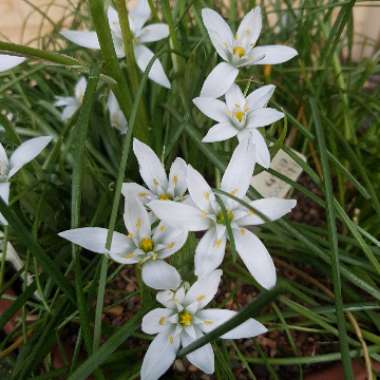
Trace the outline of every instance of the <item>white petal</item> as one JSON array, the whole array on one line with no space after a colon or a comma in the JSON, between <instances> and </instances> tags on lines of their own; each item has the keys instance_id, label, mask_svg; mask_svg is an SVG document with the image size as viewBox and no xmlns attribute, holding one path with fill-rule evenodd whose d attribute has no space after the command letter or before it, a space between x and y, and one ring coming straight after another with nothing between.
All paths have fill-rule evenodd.
<instances>
[{"instance_id":1,"label":"white petal","mask_svg":"<svg viewBox=\"0 0 380 380\"><path fill-rule=\"evenodd\" d=\"M83 97L84 97L87 86L87 81L85 77L81 77L78 81L75 87L75 96L79 103L82 103Z\"/></svg>"},{"instance_id":2,"label":"white petal","mask_svg":"<svg viewBox=\"0 0 380 380\"><path fill-rule=\"evenodd\" d=\"M210 97L217 98L225 94L234 82L239 73L238 69L226 62L221 62L213 69L204 82L202 87L200 97Z\"/></svg>"},{"instance_id":3,"label":"white petal","mask_svg":"<svg viewBox=\"0 0 380 380\"><path fill-rule=\"evenodd\" d=\"M202 140L202 142L207 143L222 141L227 140L237 135L239 131L234 127L230 124L224 123L219 123L210 128L206 135Z\"/></svg>"},{"instance_id":4,"label":"white petal","mask_svg":"<svg viewBox=\"0 0 380 380\"><path fill-rule=\"evenodd\" d=\"M197 207L207 213L210 213L215 202L215 197L213 193L211 188L201 174L190 165L188 165L187 174L187 185L189 193L193 201Z\"/></svg>"},{"instance_id":5,"label":"white petal","mask_svg":"<svg viewBox=\"0 0 380 380\"><path fill-rule=\"evenodd\" d=\"M73 43L86 48L95 49L99 50L100 46L96 32L88 31L61 30L60 34Z\"/></svg>"},{"instance_id":6,"label":"white petal","mask_svg":"<svg viewBox=\"0 0 380 380\"><path fill-rule=\"evenodd\" d=\"M11 177L26 164L33 160L36 156L40 154L43 149L49 144L52 139L50 136L43 136L30 139L21 144L13 153L10 158L10 165L9 178Z\"/></svg>"},{"instance_id":7,"label":"white petal","mask_svg":"<svg viewBox=\"0 0 380 380\"><path fill-rule=\"evenodd\" d=\"M249 114L248 127L251 128L257 128L266 126L272 124L276 122L284 117L284 114L272 108L261 108L254 111Z\"/></svg>"},{"instance_id":8,"label":"white petal","mask_svg":"<svg viewBox=\"0 0 380 380\"><path fill-rule=\"evenodd\" d=\"M162 260L158 260L154 261L149 261L145 263L142 267L142 278L145 284L152 288L160 290L167 289L175 289L179 286L181 282L181 278L177 270L172 266Z\"/></svg>"},{"instance_id":9,"label":"white petal","mask_svg":"<svg viewBox=\"0 0 380 380\"><path fill-rule=\"evenodd\" d=\"M56 96L55 99L57 100L54 102L54 106L58 107L73 106L77 106L77 101L75 97Z\"/></svg>"},{"instance_id":10,"label":"white petal","mask_svg":"<svg viewBox=\"0 0 380 380\"><path fill-rule=\"evenodd\" d=\"M121 37L121 30L120 23L117 11L111 6L109 6L107 11L108 21L112 32L118 36Z\"/></svg>"},{"instance_id":11,"label":"white petal","mask_svg":"<svg viewBox=\"0 0 380 380\"><path fill-rule=\"evenodd\" d=\"M199 312L197 316L205 322L200 325L203 331L207 333L213 330L230 319L238 313L235 311L223 309L205 309ZM233 329L227 333L221 336L221 338L226 339L234 339L251 338L267 332L267 329L259 322L252 318L251 318L246 321L237 327Z\"/></svg>"},{"instance_id":12,"label":"white petal","mask_svg":"<svg viewBox=\"0 0 380 380\"><path fill-rule=\"evenodd\" d=\"M122 191L121 191L125 198L129 196L133 197L137 197L144 205L151 201L154 197L154 194L148 189L136 183L123 183L122 187Z\"/></svg>"},{"instance_id":13,"label":"white petal","mask_svg":"<svg viewBox=\"0 0 380 380\"><path fill-rule=\"evenodd\" d=\"M79 108L79 106L77 105L74 105L70 106L66 106L63 110L61 114L61 117L62 121L66 121L70 119L77 111Z\"/></svg>"},{"instance_id":14,"label":"white petal","mask_svg":"<svg viewBox=\"0 0 380 380\"><path fill-rule=\"evenodd\" d=\"M157 302L161 303L161 304L167 308L172 309L174 309L176 305L175 298L175 292L171 290L165 290L157 292L156 297Z\"/></svg>"},{"instance_id":15,"label":"white petal","mask_svg":"<svg viewBox=\"0 0 380 380\"><path fill-rule=\"evenodd\" d=\"M277 220L291 211L296 205L297 201L292 199L272 198L264 198L266 199L261 199L250 202L250 206L257 210L264 215L271 221ZM250 215L244 217L238 220L238 224L241 226L250 225L259 225L265 223L265 222L258 214L254 213L250 213Z\"/></svg>"},{"instance_id":16,"label":"white petal","mask_svg":"<svg viewBox=\"0 0 380 380\"><path fill-rule=\"evenodd\" d=\"M147 211L141 202L135 197L127 196L125 202L124 217L124 221L128 231L133 237L135 239L151 238L151 224L149 216Z\"/></svg>"},{"instance_id":17,"label":"white petal","mask_svg":"<svg viewBox=\"0 0 380 380\"><path fill-rule=\"evenodd\" d=\"M174 197L180 197L184 195L187 190L187 183L186 179L187 173L187 165L185 161L181 158L177 157L173 162L170 169L169 178L169 183L168 190L171 195L172 193Z\"/></svg>"},{"instance_id":18,"label":"white petal","mask_svg":"<svg viewBox=\"0 0 380 380\"><path fill-rule=\"evenodd\" d=\"M9 201L10 183L8 182L0 182L0 196L4 201L7 205ZM0 224L7 225L8 223L7 221L1 213L0 214Z\"/></svg>"},{"instance_id":19,"label":"white petal","mask_svg":"<svg viewBox=\"0 0 380 380\"><path fill-rule=\"evenodd\" d=\"M169 29L167 24L161 23L156 23L147 26L142 29L138 39L140 43L146 43L158 41L168 37L169 33Z\"/></svg>"},{"instance_id":20,"label":"white petal","mask_svg":"<svg viewBox=\"0 0 380 380\"><path fill-rule=\"evenodd\" d=\"M156 336L150 345L144 357L140 374L142 380L157 380L168 370L175 360L177 351L180 343L179 336L174 335L174 331L168 328Z\"/></svg>"},{"instance_id":21,"label":"white petal","mask_svg":"<svg viewBox=\"0 0 380 380\"><path fill-rule=\"evenodd\" d=\"M223 260L225 252L226 240L226 236L224 235L218 238L215 227L207 231L204 235L199 242L196 249L195 258L195 273L198 277L202 277L207 275L213 271L220 266Z\"/></svg>"},{"instance_id":22,"label":"white petal","mask_svg":"<svg viewBox=\"0 0 380 380\"><path fill-rule=\"evenodd\" d=\"M248 139L241 142L235 149L223 176L221 184L221 189L226 192L230 193L237 197L241 197L245 196L250 184L256 161L255 156L254 146Z\"/></svg>"},{"instance_id":23,"label":"white petal","mask_svg":"<svg viewBox=\"0 0 380 380\"><path fill-rule=\"evenodd\" d=\"M227 106L230 111L233 111L237 106L243 109L246 104L246 100L239 86L234 83L229 89L225 95L226 101Z\"/></svg>"},{"instance_id":24,"label":"white petal","mask_svg":"<svg viewBox=\"0 0 380 380\"><path fill-rule=\"evenodd\" d=\"M173 227L180 227L188 231L199 231L206 230L209 226L209 220L202 214L201 210L189 205L181 203L177 203L172 201L153 201L148 204L148 207L155 213L158 218Z\"/></svg>"},{"instance_id":25,"label":"white petal","mask_svg":"<svg viewBox=\"0 0 380 380\"><path fill-rule=\"evenodd\" d=\"M266 289L269 289L275 286L276 282L276 270L272 259L262 242L250 231L244 228L240 228L239 230L233 230L235 242L236 250L251 274L260 285Z\"/></svg>"},{"instance_id":26,"label":"white petal","mask_svg":"<svg viewBox=\"0 0 380 380\"><path fill-rule=\"evenodd\" d=\"M159 333L164 330L167 326L168 322L168 317L172 315L173 311L169 309L165 308L157 308L152 310L145 315L142 320L142 324L141 328L144 333L151 334L155 334Z\"/></svg>"},{"instance_id":27,"label":"white petal","mask_svg":"<svg viewBox=\"0 0 380 380\"><path fill-rule=\"evenodd\" d=\"M156 58L149 72L148 77L155 82L164 87L170 89L171 87L170 83L165 72L161 63L158 58ZM154 55L152 51L143 45L136 45L134 48L135 56L137 64L142 72L144 72Z\"/></svg>"},{"instance_id":28,"label":"white petal","mask_svg":"<svg viewBox=\"0 0 380 380\"><path fill-rule=\"evenodd\" d=\"M193 102L203 114L212 119L219 122L228 122L229 120L227 115L228 111L225 103L219 100L214 98L204 97L198 97L194 99L193 98Z\"/></svg>"},{"instance_id":29,"label":"white petal","mask_svg":"<svg viewBox=\"0 0 380 380\"><path fill-rule=\"evenodd\" d=\"M196 302L198 305L198 309L204 308L207 304L213 300L218 290L219 285L221 280L222 272L221 270L214 270L206 276L199 278L191 287L186 294L184 302L185 305L189 305Z\"/></svg>"},{"instance_id":30,"label":"white petal","mask_svg":"<svg viewBox=\"0 0 380 380\"><path fill-rule=\"evenodd\" d=\"M127 252L130 245L130 239L126 235L117 232L113 232L111 248L108 252L106 248L105 249L108 232L108 229L96 227L83 227L85 228L80 228L63 231L58 234L60 237L65 239L88 250L93 252L102 254L107 252L114 253L122 253Z\"/></svg>"},{"instance_id":31,"label":"white petal","mask_svg":"<svg viewBox=\"0 0 380 380\"><path fill-rule=\"evenodd\" d=\"M115 96L111 90L108 99L107 104L110 114L110 118L111 126L118 130L122 134L128 133L127 132L127 127L128 123L126 118L124 114L120 108L119 104Z\"/></svg>"},{"instance_id":32,"label":"white petal","mask_svg":"<svg viewBox=\"0 0 380 380\"><path fill-rule=\"evenodd\" d=\"M129 20L132 31L135 33L139 32L148 19L150 18L151 14L151 10L149 4L147 0L138 0L136 6L132 9L129 12Z\"/></svg>"},{"instance_id":33,"label":"white petal","mask_svg":"<svg viewBox=\"0 0 380 380\"><path fill-rule=\"evenodd\" d=\"M226 22L218 13L211 9L207 8L202 9L202 16L203 22L208 32L210 39L216 50L222 59L227 60L228 50L232 48L233 38L232 32L229 26Z\"/></svg>"},{"instance_id":34,"label":"white petal","mask_svg":"<svg viewBox=\"0 0 380 380\"><path fill-rule=\"evenodd\" d=\"M0 141L0 162L2 175L6 174L6 173L8 170L9 163L7 154L4 147Z\"/></svg>"},{"instance_id":35,"label":"white petal","mask_svg":"<svg viewBox=\"0 0 380 380\"><path fill-rule=\"evenodd\" d=\"M253 63L255 64L279 64L288 61L294 57L298 55L297 51L293 48L281 45L262 45L264 46L259 46L252 49L251 54L253 56L260 57L264 57Z\"/></svg>"},{"instance_id":36,"label":"white petal","mask_svg":"<svg viewBox=\"0 0 380 380\"><path fill-rule=\"evenodd\" d=\"M255 45L260 35L262 27L262 21L261 10L259 6L258 6L245 15L238 28L237 33L237 40L242 42L246 45L250 44L251 46Z\"/></svg>"},{"instance_id":37,"label":"white petal","mask_svg":"<svg viewBox=\"0 0 380 380\"><path fill-rule=\"evenodd\" d=\"M181 249L185 243L188 236L188 232L179 227L175 228L168 226L162 221L155 229L153 233L153 239L155 246L160 246L165 247L159 250L159 257L162 259L166 258L170 256Z\"/></svg>"},{"instance_id":38,"label":"white petal","mask_svg":"<svg viewBox=\"0 0 380 380\"><path fill-rule=\"evenodd\" d=\"M259 88L254 91L247 97L247 101L250 112L261 108L266 107L275 89L275 85L266 85Z\"/></svg>"},{"instance_id":39,"label":"white petal","mask_svg":"<svg viewBox=\"0 0 380 380\"><path fill-rule=\"evenodd\" d=\"M12 69L13 68L22 63L25 61L25 58L16 56L0 54L0 72L1 72Z\"/></svg>"},{"instance_id":40,"label":"white petal","mask_svg":"<svg viewBox=\"0 0 380 380\"><path fill-rule=\"evenodd\" d=\"M255 152L256 160L258 164L265 168L269 168L271 159L269 150L266 143L265 139L261 133L257 129L253 128L248 128L243 133L239 133L238 137L240 142L244 139L248 139L254 144L255 148Z\"/></svg>"},{"instance_id":41,"label":"white petal","mask_svg":"<svg viewBox=\"0 0 380 380\"><path fill-rule=\"evenodd\" d=\"M159 192L163 192L167 189L168 181L166 173L162 163L152 149L147 145L134 138L133 143L133 150L138 162L139 166L140 174L147 186L155 193Z\"/></svg>"},{"instance_id":42,"label":"white petal","mask_svg":"<svg viewBox=\"0 0 380 380\"><path fill-rule=\"evenodd\" d=\"M214 360L214 353L212 347L210 343L205 345L187 355L186 354L186 358L195 366L207 374L213 374L215 369ZM183 347L187 346L195 340L193 338L187 334L182 334L181 338ZM202 336L202 333L196 331L196 339Z\"/></svg>"}]
</instances>

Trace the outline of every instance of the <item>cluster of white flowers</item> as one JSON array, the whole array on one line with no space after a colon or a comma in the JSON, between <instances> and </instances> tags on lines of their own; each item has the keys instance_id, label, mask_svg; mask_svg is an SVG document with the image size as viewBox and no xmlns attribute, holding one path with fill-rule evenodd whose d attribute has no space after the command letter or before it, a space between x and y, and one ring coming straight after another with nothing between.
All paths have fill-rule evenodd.
<instances>
[{"instance_id":1,"label":"cluster of white flowers","mask_svg":"<svg viewBox=\"0 0 380 380\"><path fill-rule=\"evenodd\" d=\"M240 69L251 65L283 63L298 54L293 48L277 45L255 46L261 32L262 20L260 8L256 7L244 17L235 35L221 16L211 9L203 9L202 18L216 52L223 60L210 73L203 84L200 96L192 100L202 113L217 122L202 140L206 143L221 141L237 136L239 142L232 155L221 181L218 192L214 191L200 173L181 158L174 159L168 175L163 165L151 148L137 139L133 140L133 149L145 187L136 183L125 183L121 191L125 198L124 221L127 233L113 232L110 247L106 248L108 229L95 227L80 228L61 232L59 236L90 251L107 255L120 264L138 264L141 269L143 283L158 291L156 299L165 307L152 310L142 319L142 330L148 334L157 334L144 357L141 373L142 380L156 380L173 364L180 346L186 346L231 318L237 312L206 307L216 295L222 276L221 266L226 252L227 240L231 239L237 253L257 283L267 290L276 285L276 272L274 264L265 246L249 227L276 220L289 213L296 204L295 200L268 198L251 201L247 195L256 163L266 168L270 166L270 153L259 128L267 126L283 118L283 113L267 106L275 88L270 84L256 89L246 97L235 82ZM147 0L141 0L129 16L137 65L143 72L154 55L144 44L166 38L169 33L168 25L160 23L144 26L152 13ZM49 142L50 138L38 138L23 144L12 156L9 165L4 149L0 145L1 197L8 199L9 186L8 179L24 164L35 156ZM194 251L194 273L197 279L192 286L182 280L180 272L165 260L180 250L186 242L189 232L205 231ZM55 106L63 108L61 116L64 121L70 119L81 105L87 84L85 77L79 79L73 97L56 97ZM214 353L209 343L187 355L188 361L208 374L214 373ZM225 340L253 337L266 332L266 328L255 319L250 319L222 336ZM70 41L87 48L100 49L96 32L65 30L61 34ZM125 56L123 39L117 12L109 6L108 18L117 55L120 59ZM107 102L112 125L125 134L128 123L111 91ZM159 60L155 60L148 77L162 86L170 89L170 83ZM22 62L22 58L0 56L0 69L6 70ZM28 155L20 156L21 150L28 144ZM224 96L224 101L217 99Z\"/></svg>"}]
</instances>

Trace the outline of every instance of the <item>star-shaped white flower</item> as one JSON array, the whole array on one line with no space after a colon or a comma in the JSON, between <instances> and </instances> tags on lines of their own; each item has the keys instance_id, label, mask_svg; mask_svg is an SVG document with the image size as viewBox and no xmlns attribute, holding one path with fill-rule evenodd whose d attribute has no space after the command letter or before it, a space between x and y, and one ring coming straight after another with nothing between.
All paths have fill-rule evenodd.
<instances>
[{"instance_id":1,"label":"star-shaped white flower","mask_svg":"<svg viewBox=\"0 0 380 380\"><path fill-rule=\"evenodd\" d=\"M262 26L262 19L260 6L252 10L244 17L239 26L235 36L226 22L218 13L211 9L207 8L202 10L202 14L203 22L208 32L210 39L218 54L224 61L216 66L211 72L204 82L201 92L201 97L219 97L226 93L238 75L240 67L262 64L277 64L285 62L297 55L296 49L281 45L273 45L255 46L261 32Z\"/></svg>"},{"instance_id":2,"label":"star-shaped white flower","mask_svg":"<svg viewBox=\"0 0 380 380\"><path fill-rule=\"evenodd\" d=\"M174 289L178 287L180 283L180 276L176 269L163 260L179 250L184 244L187 238L187 232L177 226L176 228L168 226L162 222L152 229L151 222L148 213L143 205L137 198L130 196L126 199L125 206L124 219L125 225L128 231L128 235L117 232L114 232L111 246L109 250L105 249L108 229L95 227L88 227L69 230L59 233L59 236L88 250L96 253L107 254L115 261L122 264L138 264L142 265L142 278L145 284L155 289Z\"/></svg>"},{"instance_id":3,"label":"star-shaped white flower","mask_svg":"<svg viewBox=\"0 0 380 380\"><path fill-rule=\"evenodd\" d=\"M63 107L63 111L61 113L61 117L63 121L66 121L72 117L82 104L84 95L87 87L87 82L86 78L82 77L78 81L75 86L74 92L74 96L70 97L56 96L56 100L54 104L57 107Z\"/></svg>"},{"instance_id":4,"label":"star-shaped white flower","mask_svg":"<svg viewBox=\"0 0 380 380\"><path fill-rule=\"evenodd\" d=\"M136 6L129 13L129 22L131 30L133 34L134 49L135 59L140 70L144 72L154 54L150 49L145 46L145 43L155 42L168 37L169 33L169 29L167 25L163 23L156 23L143 27L152 14L147 0L139 0ZM77 45L92 49L100 50L100 46L96 32L90 31L84 31L64 30L60 33L66 38ZM120 58L125 58L124 44L118 14L114 8L108 7L108 19L112 33L113 41L117 56ZM148 76L152 80L164 87L171 88L170 83L160 62L157 58L153 64Z\"/></svg>"},{"instance_id":5,"label":"star-shaped white flower","mask_svg":"<svg viewBox=\"0 0 380 380\"><path fill-rule=\"evenodd\" d=\"M109 111L111 126L118 130L121 134L126 134L128 129L127 127L128 125L127 119L122 111L116 98L112 91L111 90L108 97L107 106Z\"/></svg>"},{"instance_id":6,"label":"star-shaped white flower","mask_svg":"<svg viewBox=\"0 0 380 380\"><path fill-rule=\"evenodd\" d=\"M4 54L0 54L0 72L6 71L11 69L17 66L25 61L25 58L23 57L8 55Z\"/></svg>"},{"instance_id":7,"label":"star-shaped white flower","mask_svg":"<svg viewBox=\"0 0 380 380\"><path fill-rule=\"evenodd\" d=\"M181 346L185 347L203 335L213 330L234 316L237 312L232 310L213 308L205 308L214 298L218 289L222 272L221 270L216 270L206 277L199 279L189 288L187 284L183 284L177 291L163 291L158 293L156 298L165 308L156 308L144 316L142 323L142 329L145 333L153 335L157 334L150 345L145 355L141 370L141 380L156 380L166 372L175 360L177 353ZM234 339L251 338L267 332L267 328L251 317L243 323L222 336L221 339ZM214 354L211 344L209 343L187 355L187 360L207 374L212 374L214 370Z\"/></svg>"},{"instance_id":8,"label":"star-shaped white flower","mask_svg":"<svg viewBox=\"0 0 380 380\"><path fill-rule=\"evenodd\" d=\"M7 204L9 200L10 184L10 180L20 169L31 161L49 144L52 139L50 136L43 136L39 137L33 138L22 143L11 155L9 159L3 146L0 142L0 195ZM3 216L0 213L0 223L7 224L7 223Z\"/></svg>"},{"instance_id":9,"label":"star-shaped white flower","mask_svg":"<svg viewBox=\"0 0 380 380\"><path fill-rule=\"evenodd\" d=\"M272 108L266 106L275 89L274 85L268 85L258 88L246 97L243 94L238 85L233 84L225 95L225 103L218 99L206 97L200 97L193 99L194 104L207 116L214 120L218 123L210 129L202 141L206 143L226 140L235 136L241 141L246 138L250 138L255 146L256 158L258 163L263 167L268 168L270 164L270 154L264 138L257 129L271 124L283 118L284 114Z\"/></svg>"},{"instance_id":10,"label":"star-shaped white flower","mask_svg":"<svg viewBox=\"0 0 380 380\"><path fill-rule=\"evenodd\" d=\"M147 188L135 183L124 183L122 189L123 195L127 197L129 195L136 196L145 204L155 199L164 200L184 201L187 188L186 180L187 166L186 162L181 158L176 158L173 162L169 172L169 179L162 163L152 149L147 145L141 142L135 138L133 142L133 150L138 162L140 174L145 183Z\"/></svg>"},{"instance_id":11,"label":"star-shaped white flower","mask_svg":"<svg viewBox=\"0 0 380 380\"><path fill-rule=\"evenodd\" d=\"M195 255L195 274L200 277L205 276L221 265L224 257L227 238L226 222L224 214L212 190L200 173L189 165L187 175L187 182L189 193L194 205L176 203L172 201L153 201L148 204L150 208L159 219L173 226L181 226L189 231L207 231L198 243ZM264 220L236 201L226 196L221 196L226 209L226 215L231 227L237 252L251 274L261 286L268 289L276 285L276 271L272 260L267 250L259 238L245 227L263 224ZM223 176L220 189L239 198L244 199L248 190L254 169L255 163L255 155L252 143L248 139L241 142L235 150ZM249 201L250 206L257 210L271 220L276 220L290 211L296 204L296 200L289 200L272 198Z\"/></svg>"}]
</instances>

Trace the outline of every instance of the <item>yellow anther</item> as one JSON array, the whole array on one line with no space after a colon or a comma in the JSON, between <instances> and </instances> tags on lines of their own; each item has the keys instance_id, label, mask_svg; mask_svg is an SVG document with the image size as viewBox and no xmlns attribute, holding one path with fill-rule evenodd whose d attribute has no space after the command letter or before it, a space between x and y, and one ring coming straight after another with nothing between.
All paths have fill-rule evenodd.
<instances>
[{"instance_id":1,"label":"yellow anther","mask_svg":"<svg viewBox=\"0 0 380 380\"><path fill-rule=\"evenodd\" d=\"M202 294L198 296L197 295L196 300L199 302L205 299L205 295L204 294Z\"/></svg>"},{"instance_id":2,"label":"yellow anther","mask_svg":"<svg viewBox=\"0 0 380 380\"><path fill-rule=\"evenodd\" d=\"M161 232L165 232L166 228L166 226L162 224L161 226L160 224L159 231Z\"/></svg>"},{"instance_id":3,"label":"yellow anther","mask_svg":"<svg viewBox=\"0 0 380 380\"><path fill-rule=\"evenodd\" d=\"M159 323L161 326L165 324L166 322L166 317L163 316L159 319Z\"/></svg>"},{"instance_id":4,"label":"yellow anther","mask_svg":"<svg viewBox=\"0 0 380 380\"><path fill-rule=\"evenodd\" d=\"M173 183L176 184L177 184L178 180L178 176L176 175L174 175L172 179Z\"/></svg>"},{"instance_id":5,"label":"yellow anther","mask_svg":"<svg viewBox=\"0 0 380 380\"><path fill-rule=\"evenodd\" d=\"M146 237L140 241L140 249L141 249L146 253L150 252L152 251L154 246L153 242L150 238Z\"/></svg>"},{"instance_id":6,"label":"yellow anther","mask_svg":"<svg viewBox=\"0 0 380 380\"><path fill-rule=\"evenodd\" d=\"M238 58L242 58L245 54L246 52L244 48L240 46L235 46L233 49L233 53L234 55L240 57Z\"/></svg>"},{"instance_id":7,"label":"yellow anther","mask_svg":"<svg viewBox=\"0 0 380 380\"><path fill-rule=\"evenodd\" d=\"M221 246L222 242L222 240L221 239L217 239L216 241L215 239L214 246L215 248L219 248Z\"/></svg>"},{"instance_id":8,"label":"yellow anther","mask_svg":"<svg viewBox=\"0 0 380 380\"><path fill-rule=\"evenodd\" d=\"M236 111L234 114L235 118L240 122L242 122L242 121L244 118L245 113L243 111L239 110L240 111Z\"/></svg>"},{"instance_id":9,"label":"yellow anther","mask_svg":"<svg viewBox=\"0 0 380 380\"><path fill-rule=\"evenodd\" d=\"M246 232L244 228L240 228L239 232L240 230L240 235L243 235L241 236L245 235Z\"/></svg>"},{"instance_id":10,"label":"yellow anther","mask_svg":"<svg viewBox=\"0 0 380 380\"><path fill-rule=\"evenodd\" d=\"M159 197L160 200L171 200L172 198L169 194L163 193L165 194L160 194Z\"/></svg>"},{"instance_id":11,"label":"yellow anther","mask_svg":"<svg viewBox=\"0 0 380 380\"><path fill-rule=\"evenodd\" d=\"M130 252L126 254L125 257L126 259L130 259L134 257L135 256L133 252Z\"/></svg>"},{"instance_id":12,"label":"yellow anther","mask_svg":"<svg viewBox=\"0 0 380 380\"><path fill-rule=\"evenodd\" d=\"M213 324L213 321L211 320L205 320L202 322L206 325L210 325Z\"/></svg>"},{"instance_id":13,"label":"yellow anther","mask_svg":"<svg viewBox=\"0 0 380 380\"><path fill-rule=\"evenodd\" d=\"M188 326L192 325L192 321L193 319L192 314L185 310L186 311L182 311L179 315L179 323L183 326Z\"/></svg>"},{"instance_id":14,"label":"yellow anther","mask_svg":"<svg viewBox=\"0 0 380 380\"><path fill-rule=\"evenodd\" d=\"M137 230L138 230L140 229L142 225L142 221L141 218L138 218L136 221L135 225Z\"/></svg>"},{"instance_id":15,"label":"yellow anther","mask_svg":"<svg viewBox=\"0 0 380 380\"><path fill-rule=\"evenodd\" d=\"M171 334L169 337L168 335L168 340L170 344L173 344L174 340L174 338Z\"/></svg>"},{"instance_id":16,"label":"yellow anther","mask_svg":"<svg viewBox=\"0 0 380 380\"><path fill-rule=\"evenodd\" d=\"M205 199L208 201L210 196L210 193L208 192L204 192L203 194Z\"/></svg>"},{"instance_id":17,"label":"yellow anther","mask_svg":"<svg viewBox=\"0 0 380 380\"><path fill-rule=\"evenodd\" d=\"M139 192L138 195L140 197L147 197L149 194L150 193L144 192Z\"/></svg>"},{"instance_id":18,"label":"yellow anther","mask_svg":"<svg viewBox=\"0 0 380 380\"><path fill-rule=\"evenodd\" d=\"M174 242L171 242L169 243L165 246L169 249L170 249L174 248L175 244Z\"/></svg>"},{"instance_id":19,"label":"yellow anther","mask_svg":"<svg viewBox=\"0 0 380 380\"><path fill-rule=\"evenodd\" d=\"M224 214L221 210L217 215L216 220L218 224L225 224L226 222L224 215ZM234 217L234 215L232 211L230 210L226 210L227 221L230 223L231 223Z\"/></svg>"}]
</instances>

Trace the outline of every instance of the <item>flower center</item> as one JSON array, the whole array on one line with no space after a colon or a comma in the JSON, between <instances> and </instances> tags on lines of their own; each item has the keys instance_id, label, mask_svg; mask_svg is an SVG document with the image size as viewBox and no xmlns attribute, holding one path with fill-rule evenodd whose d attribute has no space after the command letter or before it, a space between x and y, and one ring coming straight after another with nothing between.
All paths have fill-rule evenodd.
<instances>
[{"instance_id":1,"label":"flower center","mask_svg":"<svg viewBox=\"0 0 380 380\"><path fill-rule=\"evenodd\" d=\"M160 194L159 196L159 200L172 200L172 199L171 195L164 193L165 194Z\"/></svg>"},{"instance_id":2,"label":"flower center","mask_svg":"<svg viewBox=\"0 0 380 380\"><path fill-rule=\"evenodd\" d=\"M141 249L146 253L151 252L153 250L154 246L153 241L149 238L145 237L147 238L143 238L140 242L140 249Z\"/></svg>"},{"instance_id":3,"label":"flower center","mask_svg":"<svg viewBox=\"0 0 380 380\"><path fill-rule=\"evenodd\" d=\"M223 212L221 210L217 215L216 220L218 224L226 224L225 216ZM226 210L227 221L230 223L231 223L234 217L233 212L230 210Z\"/></svg>"},{"instance_id":4,"label":"flower center","mask_svg":"<svg viewBox=\"0 0 380 380\"><path fill-rule=\"evenodd\" d=\"M245 115L245 112L244 112L240 110L238 112L237 110L234 114L235 118L240 122L242 122L243 119Z\"/></svg>"},{"instance_id":5,"label":"flower center","mask_svg":"<svg viewBox=\"0 0 380 380\"><path fill-rule=\"evenodd\" d=\"M191 313L185 310L180 313L179 314L179 324L185 327L192 325L192 323L193 317Z\"/></svg>"},{"instance_id":6,"label":"flower center","mask_svg":"<svg viewBox=\"0 0 380 380\"><path fill-rule=\"evenodd\" d=\"M233 49L233 54L238 57L241 58L245 55L246 52L244 48L240 46L235 46Z\"/></svg>"}]
</instances>

